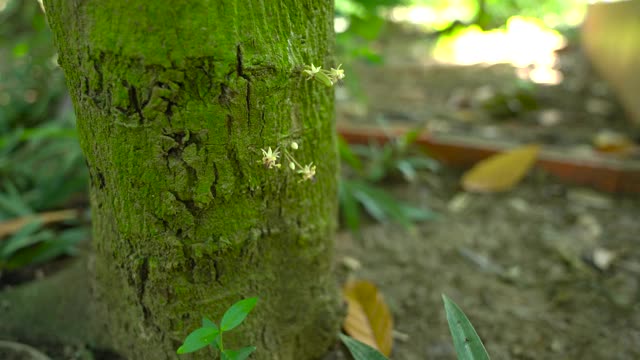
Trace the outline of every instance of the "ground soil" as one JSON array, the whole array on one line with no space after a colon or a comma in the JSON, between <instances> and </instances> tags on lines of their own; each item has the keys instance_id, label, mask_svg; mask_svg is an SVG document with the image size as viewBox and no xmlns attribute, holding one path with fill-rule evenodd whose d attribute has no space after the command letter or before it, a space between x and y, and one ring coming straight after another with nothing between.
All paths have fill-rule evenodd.
<instances>
[{"instance_id":1,"label":"ground soil","mask_svg":"<svg viewBox=\"0 0 640 360\"><path fill-rule=\"evenodd\" d=\"M558 183L537 171L511 192L500 194L467 194L457 188L458 173L450 172L430 178L430 185L398 185L392 188L399 196L411 199L414 204L432 208L440 214L440 219L418 225L412 232L393 224L373 225L365 228L360 239L343 232L337 242L339 259L355 258L362 266L350 276L375 282L384 294L394 316L395 330L409 337L400 341L396 340L392 358L405 360L430 359L455 359L440 294L446 294L459 304L471 319L494 359L636 359L640 357L640 237L640 199L610 195ZM594 260L604 254L613 256L610 261Z\"/></svg>"},{"instance_id":2,"label":"ground soil","mask_svg":"<svg viewBox=\"0 0 640 360\"><path fill-rule=\"evenodd\" d=\"M67 263L68 257L64 256L46 263L40 264L30 265L10 271L0 272L0 291L12 288L21 284L33 281L35 281L54 274L65 267Z\"/></svg>"},{"instance_id":3,"label":"ground soil","mask_svg":"<svg viewBox=\"0 0 640 360\"><path fill-rule=\"evenodd\" d=\"M360 238L345 232L337 239L338 260L352 265L355 258L362 266L349 276L373 281L384 294L394 316L396 331L409 336L398 336L391 358L401 360L436 359L454 359L455 355L445 317L441 295L446 294L459 304L471 319L494 359L639 359L640 353L640 195L613 195L561 183L537 169L513 190L502 194L470 194L459 189L459 170L445 169L439 174L425 175L422 183L388 185L389 190L419 206L431 208L441 214L438 220L417 225L411 232L392 224L366 226ZM456 67L438 64L428 59L428 43L424 36L399 32L376 44L385 57L384 65L358 64L353 69L360 85L358 93L351 86L339 91L338 124L373 126L380 117L392 124L414 124L425 122L432 133L450 133L485 139L523 143L533 142L562 147L569 153L592 147L594 135L606 128L636 139L638 132L627 121L608 87L593 72L575 43L560 54L560 67L566 80L557 86L536 86L533 91L538 108L506 117L496 116L484 108L473 106L473 93L483 86L495 92L515 87L516 80L513 67L506 65ZM549 110L555 111L556 121L544 122ZM625 161L638 163L637 153L624 157Z\"/></svg>"}]
</instances>

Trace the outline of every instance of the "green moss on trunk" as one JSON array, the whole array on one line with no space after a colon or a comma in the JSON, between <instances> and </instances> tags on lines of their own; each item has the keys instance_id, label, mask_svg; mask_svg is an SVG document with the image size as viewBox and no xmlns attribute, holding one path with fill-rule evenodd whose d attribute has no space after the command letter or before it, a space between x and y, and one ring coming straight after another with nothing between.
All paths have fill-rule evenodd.
<instances>
[{"instance_id":1,"label":"green moss on trunk","mask_svg":"<svg viewBox=\"0 0 640 360\"><path fill-rule=\"evenodd\" d=\"M92 179L91 194L94 224L96 294L99 313L105 316L105 331L111 332L115 348L134 360L176 358L175 349L204 315L219 316L228 305L244 297L259 296L260 302L244 326L225 338L230 347L252 344L258 347L256 359L308 359L320 356L334 340L338 322L338 299L331 274L331 260L336 213L337 160L335 146L332 89L304 80L300 69L306 63L331 65L332 0L218 1L45 0L45 6L76 110L79 132ZM285 170L268 170L256 163L261 159L260 148L273 147L288 133L301 144L297 160L317 163L317 181L300 183L295 173ZM196 357L207 358L206 351Z\"/></svg>"}]
</instances>

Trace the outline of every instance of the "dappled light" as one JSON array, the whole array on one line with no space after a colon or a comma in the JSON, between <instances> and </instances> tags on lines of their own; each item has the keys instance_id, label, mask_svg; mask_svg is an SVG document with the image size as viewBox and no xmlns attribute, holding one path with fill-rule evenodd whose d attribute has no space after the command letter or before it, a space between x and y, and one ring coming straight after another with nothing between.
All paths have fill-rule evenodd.
<instances>
[{"instance_id":1,"label":"dappled light","mask_svg":"<svg viewBox=\"0 0 640 360\"><path fill-rule=\"evenodd\" d=\"M540 21L519 17L513 17L508 20L505 29L496 29L488 31L483 31L475 25L452 35L440 39L435 47L433 56L437 60L445 63L465 65L509 63L518 68L517 72L519 77L538 83L551 84L558 84L562 79L562 74L555 69L557 58L556 51L566 46L566 39L557 31L545 27Z\"/></svg>"},{"instance_id":2,"label":"dappled light","mask_svg":"<svg viewBox=\"0 0 640 360\"><path fill-rule=\"evenodd\" d=\"M395 22L404 22L420 26L420 28L426 31L441 30L445 28L453 21L466 21L471 20L476 10L473 5L473 2L467 1L462 1L470 6L460 6L460 4L450 4L445 7L422 6L418 5L408 6L397 6L389 10L386 15L389 20Z\"/></svg>"}]
</instances>

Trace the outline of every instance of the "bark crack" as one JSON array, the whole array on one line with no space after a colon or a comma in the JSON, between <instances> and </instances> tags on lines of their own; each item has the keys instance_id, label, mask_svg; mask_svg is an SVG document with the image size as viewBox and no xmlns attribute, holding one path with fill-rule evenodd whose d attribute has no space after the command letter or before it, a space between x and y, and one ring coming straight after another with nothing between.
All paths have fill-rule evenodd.
<instances>
[{"instance_id":1,"label":"bark crack","mask_svg":"<svg viewBox=\"0 0 640 360\"><path fill-rule=\"evenodd\" d=\"M129 84L127 84L128 90L128 95L130 104L138 115L140 119L139 120L141 124L144 122L145 118L142 112L142 109L138 101L137 92L135 87Z\"/></svg>"},{"instance_id":2,"label":"bark crack","mask_svg":"<svg viewBox=\"0 0 640 360\"><path fill-rule=\"evenodd\" d=\"M195 278L194 274L196 265L196 263L193 257L192 257L190 249L188 245L184 244L183 245L183 255L185 259L185 276L188 282L193 283L191 284L195 283Z\"/></svg>"},{"instance_id":3,"label":"bark crack","mask_svg":"<svg viewBox=\"0 0 640 360\"><path fill-rule=\"evenodd\" d=\"M213 265L215 272L215 281L221 285L222 285L221 278L222 275L221 270L219 264L217 260L213 260Z\"/></svg>"},{"instance_id":4,"label":"bark crack","mask_svg":"<svg viewBox=\"0 0 640 360\"><path fill-rule=\"evenodd\" d=\"M245 97L247 116L247 122L249 129L251 126L251 79L249 75L244 72L244 60L243 55L242 48L239 43L236 48L236 59L237 61L236 68L238 76L246 80L247 84L246 85L246 93Z\"/></svg>"},{"instance_id":5,"label":"bark crack","mask_svg":"<svg viewBox=\"0 0 640 360\"><path fill-rule=\"evenodd\" d=\"M146 289L146 285L148 278L149 269L148 268L148 258L144 257L141 264L137 267L137 292L136 290L138 302L142 308L143 313L144 321L148 321L150 318L150 311L144 302L144 297Z\"/></svg>"},{"instance_id":6,"label":"bark crack","mask_svg":"<svg viewBox=\"0 0 640 360\"><path fill-rule=\"evenodd\" d=\"M199 214L199 209L193 200L189 199L181 199L177 192L172 190L167 190L175 197L176 201L177 201L183 204L188 212L195 218L197 218Z\"/></svg>"},{"instance_id":7,"label":"bark crack","mask_svg":"<svg viewBox=\"0 0 640 360\"><path fill-rule=\"evenodd\" d=\"M214 162L212 165L213 166L214 176L214 180L211 186L210 185L210 190L211 194L214 199L217 197L217 189L216 189L218 182L219 178L219 174L217 166Z\"/></svg>"}]
</instances>

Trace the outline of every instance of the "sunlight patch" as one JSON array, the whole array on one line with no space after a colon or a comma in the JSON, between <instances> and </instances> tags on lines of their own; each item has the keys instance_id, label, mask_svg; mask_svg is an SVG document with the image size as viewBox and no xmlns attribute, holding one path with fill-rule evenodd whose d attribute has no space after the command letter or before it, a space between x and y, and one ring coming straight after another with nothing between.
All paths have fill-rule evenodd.
<instances>
[{"instance_id":1,"label":"sunlight patch","mask_svg":"<svg viewBox=\"0 0 640 360\"><path fill-rule=\"evenodd\" d=\"M505 29L497 29L489 31L482 31L478 26L472 26L459 32L452 36L444 37L438 41L433 54L434 58L440 62L460 65L510 63L519 68L518 75L523 78L539 83L556 84L562 81L561 73L554 69L557 58L555 51L565 46L567 41L564 37L556 31L548 28L539 20L521 17L512 17L508 21Z\"/></svg>"}]
</instances>

